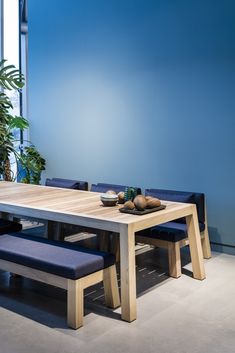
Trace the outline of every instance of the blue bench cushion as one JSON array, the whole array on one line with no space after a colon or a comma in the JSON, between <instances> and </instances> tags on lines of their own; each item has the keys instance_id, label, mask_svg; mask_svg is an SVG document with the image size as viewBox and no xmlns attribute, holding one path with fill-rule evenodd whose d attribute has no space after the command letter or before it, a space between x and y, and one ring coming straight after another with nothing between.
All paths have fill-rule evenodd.
<instances>
[{"instance_id":1,"label":"blue bench cushion","mask_svg":"<svg viewBox=\"0 0 235 353\"><path fill-rule=\"evenodd\" d=\"M146 197L147 195L159 198L161 200L165 200L178 202L191 203L196 204L198 216L198 222L204 224L205 222L205 196L203 193L187 192L170 190L154 189L146 189L145 192ZM185 223L185 218L181 218L176 221L180 223Z\"/></svg>"},{"instance_id":2,"label":"blue bench cushion","mask_svg":"<svg viewBox=\"0 0 235 353\"><path fill-rule=\"evenodd\" d=\"M21 234L7 235L0 236L0 258L9 261L56 275L74 280L80 278L97 271L115 264L115 259L114 255L103 252L99 252L82 248L70 243L54 241Z\"/></svg>"},{"instance_id":3,"label":"blue bench cushion","mask_svg":"<svg viewBox=\"0 0 235 353\"><path fill-rule=\"evenodd\" d=\"M88 190L88 183L84 181L69 180L67 179L53 178L51 179L47 178L45 184L47 186L55 187L72 189L81 190Z\"/></svg>"},{"instance_id":4,"label":"blue bench cushion","mask_svg":"<svg viewBox=\"0 0 235 353\"><path fill-rule=\"evenodd\" d=\"M22 230L22 225L19 223L6 220L2 219L0 219L0 235L13 232L17 232Z\"/></svg>"},{"instance_id":5,"label":"blue bench cushion","mask_svg":"<svg viewBox=\"0 0 235 353\"><path fill-rule=\"evenodd\" d=\"M104 183L98 183L96 184L92 184L91 187L91 191L96 192L100 192L104 193L109 190L112 190L118 193L121 191L125 191L125 190L127 186L123 185L110 184ZM137 188L137 194L141 194L141 188Z\"/></svg>"},{"instance_id":6,"label":"blue bench cushion","mask_svg":"<svg viewBox=\"0 0 235 353\"><path fill-rule=\"evenodd\" d=\"M176 242L186 238L187 236L187 228L186 224L177 222L168 222L162 224L137 233L137 235L146 236L146 237L158 239L172 242ZM205 228L205 225L201 223L199 223L199 228L201 233Z\"/></svg>"}]
</instances>

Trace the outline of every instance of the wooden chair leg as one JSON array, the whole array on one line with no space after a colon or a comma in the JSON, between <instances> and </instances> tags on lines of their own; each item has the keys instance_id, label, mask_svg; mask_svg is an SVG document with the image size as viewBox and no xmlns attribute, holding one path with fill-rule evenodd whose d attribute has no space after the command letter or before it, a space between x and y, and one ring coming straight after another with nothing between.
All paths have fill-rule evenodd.
<instances>
[{"instance_id":1,"label":"wooden chair leg","mask_svg":"<svg viewBox=\"0 0 235 353\"><path fill-rule=\"evenodd\" d=\"M118 285L117 278L116 269L115 265L113 265L108 268L104 269L104 275L103 282L104 286L105 302L107 306L112 308L116 308L120 306L120 299Z\"/></svg>"},{"instance_id":2,"label":"wooden chair leg","mask_svg":"<svg viewBox=\"0 0 235 353\"><path fill-rule=\"evenodd\" d=\"M176 278L180 277L182 273L181 270L181 264L180 251L180 247L179 242L168 242L168 254L169 268L169 272L170 276Z\"/></svg>"},{"instance_id":3,"label":"wooden chair leg","mask_svg":"<svg viewBox=\"0 0 235 353\"><path fill-rule=\"evenodd\" d=\"M205 229L202 233L203 236L201 240L203 255L204 258L207 259L211 258L211 250L209 238L208 229L207 211L206 208L206 201L205 204Z\"/></svg>"},{"instance_id":4,"label":"wooden chair leg","mask_svg":"<svg viewBox=\"0 0 235 353\"><path fill-rule=\"evenodd\" d=\"M68 326L74 329L78 329L79 327L83 326L84 306L84 293L81 280L72 280L68 279L67 298L67 320Z\"/></svg>"},{"instance_id":5,"label":"wooden chair leg","mask_svg":"<svg viewBox=\"0 0 235 353\"><path fill-rule=\"evenodd\" d=\"M203 255L204 258L207 259L211 258L211 249L210 244L208 230L206 226L204 233L203 231L202 235L203 233L203 238L201 239Z\"/></svg>"}]
</instances>

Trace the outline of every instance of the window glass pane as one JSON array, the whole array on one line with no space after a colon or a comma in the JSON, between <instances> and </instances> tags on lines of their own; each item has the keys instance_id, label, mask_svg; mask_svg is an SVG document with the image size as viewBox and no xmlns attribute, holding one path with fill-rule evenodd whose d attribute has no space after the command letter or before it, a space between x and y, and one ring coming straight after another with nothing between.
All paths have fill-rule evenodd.
<instances>
[{"instance_id":1,"label":"window glass pane","mask_svg":"<svg viewBox=\"0 0 235 353\"><path fill-rule=\"evenodd\" d=\"M19 0L3 0L3 58L7 60L7 64L13 65L17 68L19 68ZM13 115L20 115L20 111L19 92L12 90L10 91L6 91L6 93L9 97L13 105L13 109L11 113ZM14 136L16 141L16 145L19 145L20 135L20 130L15 128L14 132ZM14 159L12 155L11 159L12 167L13 174L16 175L16 165L14 165Z\"/></svg>"},{"instance_id":2,"label":"window glass pane","mask_svg":"<svg viewBox=\"0 0 235 353\"><path fill-rule=\"evenodd\" d=\"M0 0L0 59L4 58L3 57L3 52L2 54L3 46L3 0Z\"/></svg>"}]
</instances>

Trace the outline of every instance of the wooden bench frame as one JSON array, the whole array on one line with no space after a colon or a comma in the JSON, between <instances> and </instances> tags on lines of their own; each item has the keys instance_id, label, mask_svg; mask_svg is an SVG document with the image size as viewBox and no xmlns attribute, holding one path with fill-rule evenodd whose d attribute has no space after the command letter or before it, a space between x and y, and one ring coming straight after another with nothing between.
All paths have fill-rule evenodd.
<instances>
[{"instance_id":1,"label":"wooden bench frame","mask_svg":"<svg viewBox=\"0 0 235 353\"><path fill-rule=\"evenodd\" d=\"M16 274L51 285L67 290L67 322L68 326L74 329L77 329L83 325L84 307L84 289L102 281L103 280L106 305L114 309L120 306L120 301L115 264L109 267L75 280L65 278L29 267L0 259L0 269L9 272Z\"/></svg>"}]
</instances>

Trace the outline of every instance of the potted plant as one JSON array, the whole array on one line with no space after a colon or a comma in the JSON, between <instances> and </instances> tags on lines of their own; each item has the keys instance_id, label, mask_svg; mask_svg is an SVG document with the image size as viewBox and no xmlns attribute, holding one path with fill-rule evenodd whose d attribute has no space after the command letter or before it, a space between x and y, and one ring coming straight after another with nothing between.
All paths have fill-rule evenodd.
<instances>
[{"instance_id":1,"label":"potted plant","mask_svg":"<svg viewBox=\"0 0 235 353\"><path fill-rule=\"evenodd\" d=\"M11 100L3 90L20 90L24 85L24 76L16 69L14 65L5 65L6 60L2 60L0 63L0 174L2 178L7 181L13 181L17 179L19 181L29 183L39 184L42 170L45 170L45 160L31 143L30 141L26 141L22 144L14 138L13 129L19 129L24 130L29 128L29 124L27 120L21 116L12 115L11 110L12 112L13 106ZM13 171L10 156L14 156L15 163L17 163L17 170L15 174Z\"/></svg>"}]
</instances>

